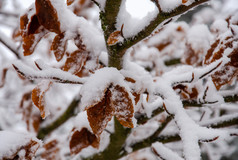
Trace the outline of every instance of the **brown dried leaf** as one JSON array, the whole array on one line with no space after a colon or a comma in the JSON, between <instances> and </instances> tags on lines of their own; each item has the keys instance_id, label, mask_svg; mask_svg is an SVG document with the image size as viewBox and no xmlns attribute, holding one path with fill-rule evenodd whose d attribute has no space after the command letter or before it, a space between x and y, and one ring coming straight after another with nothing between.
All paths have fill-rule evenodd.
<instances>
[{"instance_id":1,"label":"brown dried leaf","mask_svg":"<svg viewBox=\"0 0 238 160\"><path fill-rule=\"evenodd\" d=\"M213 74L212 75L212 80L214 84L215 85L217 90L218 90L224 85L230 83L233 79L234 77L235 79L238 74L238 68L232 67L234 66L225 65L221 70L217 71Z\"/></svg>"},{"instance_id":2,"label":"brown dried leaf","mask_svg":"<svg viewBox=\"0 0 238 160\"><path fill-rule=\"evenodd\" d=\"M198 52L198 53L192 48L190 44L186 44L186 47L184 55L184 59L186 64L191 65L200 64L203 62L199 61L199 54L202 54L202 52Z\"/></svg>"},{"instance_id":3,"label":"brown dried leaf","mask_svg":"<svg viewBox=\"0 0 238 160\"><path fill-rule=\"evenodd\" d=\"M191 100L193 99L197 99L198 93L198 91L196 87L190 88L188 88L188 86L180 84L172 88L175 90L178 89L180 94L183 99Z\"/></svg>"},{"instance_id":4,"label":"brown dried leaf","mask_svg":"<svg viewBox=\"0 0 238 160\"><path fill-rule=\"evenodd\" d=\"M81 75L80 74L82 70L84 65L85 65L89 55L89 52L88 52L81 50L77 50L73 52L67 59L63 67L64 72L65 71L69 71L69 70L73 72L73 74L77 75Z\"/></svg>"},{"instance_id":5,"label":"brown dried leaf","mask_svg":"<svg viewBox=\"0 0 238 160\"><path fill-rule=\"evenodd\" d=\"M62 33L57 35L56 35L52 43L51 48L51 49L54 53L56 60L59 61L62 59L65 53L66 49L67 41L69 39L66 39L64 33Z\"/></svg>"},{"instance_id":6,"label":"brown dried leaf","mask_svg":"<svg viewBox=\"0 0 238 160\"><path fill-rule=\"evenodd\" d=\"M182 0L182 2L183 4L187 2L189 0Z\"/></svg>"},{"instance_id":7,"label":"brown dried leaf","mask_svg":"<svg viewBox=\"0 0 238 160\"><path fill-rule=\"evenodd\" d=\"M32 13L33 8L30 8L27 13L20 17L20 31L23 41L23 50L24 56L26 56L31 55L34 51L34 50L41 38L45 36L46 33L48 33L39 23L39 22L35 14ZM30 19L27 18L30 17Z\"/></svg>"},{"instance_id":8,"label":"brown dried leaf","mask_svg":"<svg viewBox=\"0 0 238 160\"><path fill-rule=\"evenodd\" d=\"M1 88L4 86L7 73L8 69L9 68L4 68L2 71L2 77L0 85L0 89Z\"/></svg>"},{"instance_id":9,"label":"brown dried leaf","mask_svg":"<svg viewBox=\"0 0 238 160\"><path fill-rule=\"evenodd\" d=\"M67 4L68 6L72 4L75 0L67 0Z\"/></svg>"},{"instance_id":10,"label":"brown dried leaf","mask_svg":"<svg viewBox=\"0 0 238 160\"><path fill-rule=\"evenodd\" d=\"M50 0L37 0L35 1L36 13L37 17L40 24L42 25L47 29L52 32L59 34L61 33L60 26L60 20L59 22L57 12L56 10L51 3Z\"/></svg>"},{"instance_id":11,"label":"brown dried leaf","mask_svg":"<svg viewBox=\"0 0 238 160\"><path fill-rule=\"evenodd\" d=\"M59 160L61 159L59 153L59 149L60 151L58 144L59 144L57 140L55 139L53 140L52 140L49 142L43 145L45 146L43 146L45 150L41 155L41 159L42 158L46 160L51 160L55 159Z\"/></svg>"},{"instance_id":12,"label":"brown dried leaf","mask_svg":"<svg viewBox=\"0 0 238 160\"><path fill-rule=\"evenodd\" d=\"M101 101L87 109L87 114L89 123L92 129L94 134L99 138L100 135L105 128L106 128L107 124L111 119L114 114L114 109L112 105L111 104L111 93L110 89L107 89L103 98Z\"/></svg>"},{"instance_id":13,"label":"brown dried leaf","mask_svg":"<svg viewBox=\"0 0 238 160\"><path fill-rule=\"evenodd\" d=\"M22 118L26 123L28 132L29 131L32 131L32 128L34 132L37 132L39 128L41 122L41 118L39 114L35 113L34 114L31 98L31 93L33 92L25 92L27 93L23 94L20 105L20 109L21 109L23 115Z\"/></svg>"},{"instance_id":14,"label":"brown dried leaf","mask_svg":"<svg viewBox=\"0 0 238 160\"><path fill-rule=\"evenodd\" d=\"M36 141L31 139L27 144L23 144L25 145L18 147L20 148L16 148L13 150L11 150L12 154L11 156L3 157L3 160L7 160L11 159L15 160L16 159L21 159L32 160L35 156L36 151L37 151L40 146L40 144ZM22 154L19 154L23 149L25 151L20 153Z\"/></svg>"},{"instance_id":15,"label":"brown dried leaf","mask_svg":"<svg viewBox=\"0 0 238 160\"><path fill-rule=\"evenodd\" d=\"M26 56L31 55L34 51L36 47L40 41L48 32L42 27L40 27L39 30L40 30L38 34L33 34L26 36L22 37L23 39L23 45L22 43L23 48L24 52L23 50L24 56Z\"/></svg>"},{"instance_id":16,"label":"brown dried leaf","mask_svg":"<svg viewBox=\"0 0 238 160\"><path fill-rule=\"evenodd\" d=\"M129 95L125 88L118 85L117 85L111 89L112 94L112 102L114 106L115 110L115 115L117 119L122 125L126 127L133 128L133 122L132 120L134 112L134 108L132 100Z\"/></svg>"},{"instance_id":17,"label":"brown dried leaf","mask_svg":"<svg viewBox=\"0 0 238 160\"><path fill-rule=\"evenodd\" d=\"M81 131L75 130L74 131L71 137L70 142L70 150L71 154L76 154L78 153L83 149L91 145L92 147L97 148L99 147L99 139L86 128L82 128Z\"/></svg>"},{"instance_id":18,"label":"brown dried leaf","mask_svg":"<svg viewBox=\"0 0 238 160\"><path fill-rule=\"evenodd\" d=\"M44 80L43 83L38 84L37 87L35 87L32 91L32 100L36 107L40 110L41 116L43 118L47 117L46 116L45 113L46 112L45 108L44 99L45 94L49 89L50 87L53 83L51 81L46 84L45 84Z\"/></svg>"},{"instance_id":19,"label":"brown dried leaf","mask_svg":"<svg viewBox=\"0 0 238 160\"><path fill-rule=\"evenodd\" d=\"M116 32L111 33L107 41L108 46L109 45L113 45L117 43L121 37L121 31L114 31Z\"/></svg>"}]
</instances>

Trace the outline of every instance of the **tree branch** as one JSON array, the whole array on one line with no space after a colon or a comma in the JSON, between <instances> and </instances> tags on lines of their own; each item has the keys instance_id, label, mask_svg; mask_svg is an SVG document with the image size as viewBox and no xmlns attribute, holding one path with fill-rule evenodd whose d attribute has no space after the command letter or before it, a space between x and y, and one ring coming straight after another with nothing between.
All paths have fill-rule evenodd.
<instances>
[{"instance_id":1,"label":"tree branch","mask_svg":"<svg viewBox=\"0 0 238 160\"><path fill-rule=\"evenodd\" d=\"M5 33L0 32L0 42L4 45L15 55L17 59L20 59L20 57L16 47L15 46L15 45L8 37L3 34Z\"/></svg>"},{"instance_id":2,"label":"tree branch","mask_svg":"<svg viewBox=\"0 0 238 160\"><path fill-rule=\"evenodd\" d=\"M138 151L136 150L142 149L148 147L150 147L152 144L153 143L158 141L162 143L167 143L174 142L182 140L181 139L179 135L179 134L172 135L168 136L159 136L159 135L161 132L171 120L172 119L171 115L169 118L168 116L164 123L161 124L161 125L155 133L148 138L143 141L132 145L133 151ZM222 128L231 126L238 125L238 117L235 118L226 120L222 120L219 122L215 124L208 124L204 127L218 128Z\"/></svg>"},{"instance_id":3,"label":"tree branch","mask_svg":"<svg viewBox=\"0 0 238 160\"><path fill-rule=\"evenodd\" d=\"M75 110L78 105L80 101L80 99L75 98L68 107L62 115L57 118L54 122L45 127L40 128L37 135L37 138L42 139L43 139L54 130L61 126L63 124L70 118L76 115L75 112Z\"/></svg>"},{"instance_id":4,"label":"tree branch","mask_svg":"<svg viewBox=\"0 0 238 160\"><path fill-rule=\"evenodd\" d=\"M167 20L170 21L170 19L174 17L182 14L187 12L189 10L199 5L209 1L210 0L196 0L196 1L188 6L183 5L179 6L173 10L169 12L162 12L158 13L157 17L152 21L151 21L149 25L147 26L135 36L124 40L123 42L115 44L115 45L110 47L112 51L112 49L120 51L118 52L123 52L127 49L139 42L150 35L159 25Z\"/></svg>"}]
</instances>

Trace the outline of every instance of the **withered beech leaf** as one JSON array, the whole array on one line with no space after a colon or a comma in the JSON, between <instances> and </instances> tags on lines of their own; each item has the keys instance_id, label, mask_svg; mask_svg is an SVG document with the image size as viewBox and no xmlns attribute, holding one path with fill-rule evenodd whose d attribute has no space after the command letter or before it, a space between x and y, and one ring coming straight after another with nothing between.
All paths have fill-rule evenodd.
<instances>
[{"instance_id":1,"label":"withered beech leaf","mask_svg":"<svg viewBox=\"0 0 238 160\"><path fill-rule=\"evenodd\" d=\"M62 59L65 53L66 49L67 41L69 39L66 39L64 33L62 33L57 35L56 35L52 43L51 48L51 49L54 53L56 60L59 61Z\"/></svg>"},{"instance_id":2,"label":"withered beech leaf","mask_svg":"<svg viewBox=\"0 0 238 160\"><path fill-rule=\"evenodd\" d=\"M32 104L31 96L32 92L25 92L27 93L23 94L20 104L20 110L22 113L23 114L22 119L26 122L27 128L28 131L32 131L37 132L39 128L41 120L40 114L34 112Z\"/></svg>"},{"instance_id":3,"label":"withered beech leaf","mask_svg":"<svg viewBox=\"0 0 238 160\"><path fill-rule=\"evenodd\" d=\"M33 8L30 8L27 13L20 17L20 31L23 41L23 50L24 56L26 56L31 55L34 51L34 50L41 38L45 36L46 33L48 33L44 28L44 27L40 25L38 20L35 14L32 13Z\"/></svg>"},{"instance_id":4,"label":"withered beech leaf","mask_svg":"<svg viewBox=\"0 0 238 160\"><path fill-rule=\"evenodd\" d=\"M2 71L2 76L0 84L0 88L2 88L4 86L7 73L8 69L9 68L4 68Z\"/></svg>"},{"instance_id":5,"label":"withered beech leaf","mask_svg":"<svg viewBox=\"0 0 238 160\"><path fill-rule=\"evenodd\" d=\"M60 21L58 19L57 11L53 6L50 1L51 0L36 0L35 3L36 10L36 14L38 18L39 23L45 27L47 29L52 32L59 34L61 33L60 26Z\"/></svg>"},{"instance_id":6,"label":"withered beech leaf","mask_svg":"<svg viewBox=\"0 0 238 160\"><path fill-rule=\"evenodd\" d=\"M50 82L48 82L43 81L37 85L32 91L32 100L36 107L40 110L41 116L43 118L47 117L46 116L46 111L44 99L45 94L49 89L52 84L51 80Z\"/></svg>"},{"instance_id":7,"label":"withered beech leaf","mask_svg":"<svg viewBox=\"0 0 238 160\"><path fill-rule=\"evenodd\" d=\"M125 88L118 85L114 86L113 86L111 90L112 94L112 102L115 109L115 115L117 119L122 125L126 127L133 128L133 124L132 117L133 119L134 109L133 102Z\"/></svg>"},{"instance_id":8,"label":"withered beech leaf","mask_svg":"<svg viewBox=\"0 0 238 160\"><path fill-rule=\"evenodd\" d=\"M23 45L23 50L24 56L26 56L31 55L34 51L36 47L40 41L48 32L41 26L39 29L39 33L35 34L31 34L27 36L21 37L23 38L23 42L22 47Z\"/></svg>"},{"instance_id":9,"label":"withered beech leaf","mask_svg":"<svg viewBox=\"0 0 238 160\"><path fill-rule=\"evenodd\" d=\"M189 0L182 0L182 2L183 4L187 2Z\"/></svg>"},{"instance_id":10,"label":"withered beech leaf","mask_svg":"<svg viewBox=\"0 0 238 160\"><path fill-rule=\"evenodd\" d=\"M44 151L41 155L41 159L42 158L46 160L51 160L55 159L59 160L61 159L59 153L59 149L60 151L58 144L60 143L55 139L47 143L43 146L45 150Z\"/></svg>"},{"instance_id":11,"label":"withered beech leaf","mask_svg":"<svg viewBox=\"0 0 238 160\"><path fill-rule=\"evenodd\" d=\"M120 39L121 37L122 39L121 35L121 31L116 31L112 33L111 33L107 41L108 46L109 45L113 45L117 43Z\"/></svg>"},{"instance_id":12,"label":"withered beech leaf","mask_svg":"<svg viewBox=\"0 0 238 160\"><path fill-rule=\"evenodd\" d=\"M76 154L78 153L83 149L91 145L92 147L97 148L99 147L99 139L86 128L82 128L80 131L76 130L74 130L70 140L70 145L69 143L70 149L71 154Z\"/></svg>"},{"instance_id":13,"label":"withered beech leaf","mask_svg":"<svg viewBox=\"0 0 238 160\"><path fill-rule=\"evenodd\" d=\"M64 72L65 71L69 71L69 70L73 72L73 74L78 75L79 75L79 74L82 70L83 66L85 65L89 55L89 52L82 50L77 50L70 54L70 55L67 59L63 67Z\"/></svg>"},{"instance_id":14,"label":"withered beech leaf","mask_svg":"<svg viewBox=\"0 0 238 160\"><path fill-rule=\"evenodd\" d=\"M67 0L67 4L68 6L72 4L75 0Z\"/></svg>"},{"instance_id":15,"label":"withered beech leaf","mask_svg":"<svg viewBox=\"0 0 238 160\"><path fill-rule=\"evenodd\" d=\"M213 74L212 75L212 80L217 90L218 90L224 85L230 83L233 79L235 77L238 75L238 69L232 66L229 66L228 64L224 66L223 66L221 70L217 71Z\"/></svg>"},{"instance_id":16,"label":"withered beech leaf","mask_svg":"<svg viewBox=\"0 0 238 160\"><path fill-rule=\"evenodd\" d=\"M94 134L99 138L100 135L105 128L106 128L107 124L111 119L114 114L114 109L112 105L111 104L111 93L110 89L107 89L104 96L102 100L93 106L89 106L91 107L87 109L87 112L88 120Z\"/></svg>"},{"instance_id":17,"label":"withered beech leaf","mask_svg":"<svg viewBox=\"0 0 238 160\"><path fill-rule=\"evenodd\" d=\"M32 160L35 156L36 151L37 151L40 146L40 144L36 141L32 139L31 138L28 143L21 145L23 146L19 146L19 147L14 149L14 152L12 149L12 155L5 157L3 157L3 160L7 160L11 159L16 160L14 159L19 159ZM19 152L23 150L25 152ZM22 154L19 154L20 153Z\"/></svg>"}]
</instances>

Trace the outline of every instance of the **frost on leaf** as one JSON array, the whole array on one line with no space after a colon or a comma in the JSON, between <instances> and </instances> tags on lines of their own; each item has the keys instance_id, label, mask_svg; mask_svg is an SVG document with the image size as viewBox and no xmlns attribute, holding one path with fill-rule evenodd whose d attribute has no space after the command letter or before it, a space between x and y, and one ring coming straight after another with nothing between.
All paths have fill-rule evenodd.
<instances>
[{"instance_id":1,"label":"frost on leaf","mask_svg":"<svg viewBox=\"0 0 238 160\"><path fill-rule=\"evenodd\" d=\"M122 39L121 32L122 31L116 31L112 33L111 33L107 41L107 44L110 45L114 45L115 44Z\"/></svg>"},{"instance_id":2,"label":"frost on leaf","mask_svg":"<svg viewBox=\"0 0 238 160\"><path fill-rule=\"evenodd\" d=\"M52 32L59 34L61 33L60 28L60 23L58 19L57 11L56 10L51 3L50 0L36 0L35 3L36 10L36 14L40 24L44 26L47 29Z\"/></svg>"},{"instance_id":3,"label":"frost on leaf","mask_svg":"<svg viewBox=\"0 0 238 160\"><path fill-rule=\"evenodd\" d=\"M133 128L133 121L132 121L134 110L133 103L128 93L125 89L125 88L118 85L116 85L116 86L112 88L112 102L115 109L115 115L117 119L122 125L126 127Z\"/></svg>"},{"instance_id":4,"label":"frost on leaf","mask_svg":"<svg viewBox=\"0 0 238 160\"><path fill-rule=\"evenodd\" d=\"M133 102L125 88L118 85L115 86L112 86L107 89L102 100L93 106L88 107L87 112L89 122L94 134L98 137L99 137L102 132L106 127L108 122L112 119L114 115L121 124L122 125L126 127L133 128L133 122L132 117L133 119L134 109Z\"/></svg>"},{"instance_id":5,"label":"frost on leaf","mask_svg":"<svg viewBox=\"0 0 238 160\"><path fill-rule=\"evenodd\" d=\"M99 147L99 139L86 128L82 128L81 131L75 130L73 130L73 133L70 140L70 150L71 154L76 154L78 153L83 149L91 145L92 147L97 148Z\"/></svg>"},{"instance_id":6,"label":"frost on leaf","mask_svg":"<svg viewBox=\"0 0 238 160\"><path fill-rule=\"evenodd\" d=\"M94 134L98 137L99 137L103 130L106 128L107 124L111 119L114 114L114 109L110 101L112 92L111 94L111 91L108 89L107 89L103 98L101 101L87 109L88 120L90 125L92 129Z\"/></svg>"},{"instance_id":7,"label":"frost on leaf","mask_svg":"<svg viewBox=\"0 0 238 160\"><path fill-rule=\"evenodd\" d=\"M61 159L59 155L59 149L60 151L58 144L60 143L55 139L47 143L43 146L45 150L44 151L41 155L41 159L42 158L46 160L58 159L59 160Z\"/></svg>"},{"instance_id":8,"label":"frost on leaf","mask_svg":"<svg viewBox=\"0 0 238 160\"><path fill-rule=\"evenodd\" d=\"M70 55L67 59L64 66L63 65L63 70L66 71L71 71L73 74L78 76L81 77L82 75L83 68L86 63L87 60L89 56L89 52L87 52L83 50L77 50L70 54Z\"/></svg>"},{"instance_id":9,"label":"frost on leaf","mask_svg":"<svg viewBox=\"0 0 238 160\"><path fill-rule=\"evenodd\" d=\"M32 136L25 134L21 133L17 133L6 131L0 131L0 143L1 141L0 150L0 159L6 160L9 159L23 159L30 160L34 158L35 156L36 151L37 151L41 144L39 140L32 137Z\"/></svg>"},{"instance_id":10,"label":"frost on leaf","mask_svg":"<svg viewBox=\"0 0 238 160\"><path fill-rule=\"evenodd\" d=\"M43 81L36 86L38 87L35 87L32 91L32 100L36 107L40 110L41 116L43 118L44 118L49 114L47 109L45 105L45 101L44 100L45 94L49 89L52 84L52 82L47 82Z\"/></svg>"},{"instance_id":11,"label":"frost on leaf","mask_svg":"<svg viewBox=\"0 0 238 160\"><path fill-rule=\"evenodd\" d=\"M238 58L238 47L234 44L238 41L232 37L227 37L226 39L222 41L220 40L219 39L214 42L211 47L208 51L204 62L205 64L209 64L219 59L231 49L232 51L228 54L229 62L224 65L221 69L217 71L211 76L214 84L215 85L217 89L219 89L224 85L229 83L237 76L238 72L238 64L237 66Z\"/></svg>"}]
</instances>

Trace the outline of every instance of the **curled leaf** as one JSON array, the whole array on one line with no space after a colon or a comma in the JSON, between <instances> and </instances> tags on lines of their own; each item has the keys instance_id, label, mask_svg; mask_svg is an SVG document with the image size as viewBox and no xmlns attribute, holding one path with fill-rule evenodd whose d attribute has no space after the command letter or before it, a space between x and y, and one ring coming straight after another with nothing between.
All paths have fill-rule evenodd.
<instances>
[{"instance_id":1,"label":"curled leaf","mask_svg":"<svg viewBox=\"0 0 238 160\"><path fill-rule=\"evenodd\" d=\"M108 46L109 45L113 45L117 43L122 37L121 35L121 31L116 31L112 33L111 33L107 41Z\"/></svg>"},{"instance_id":2,"label":"curled leaf","mask_svg":"<svg viewBox=\"0 0 238 160\"><path fill-rule=\"evenodd\" d=\"M34 8L30 8L27 13L20 17L20 31L23 41L23 50L24 56L26 56L30 55L34 52L35 48L42 37L44 37L48 32L40 25L38 20L36 14L34 14Z\"/></svg>"},{"instance_id":3,"label":"curled leaf","mask_svg":"<svg viewBox=\"0 0 238 160\"><path fill-rule=\"evenodd\" d=\"M69 39L66 39L64 33L62 33L57 35L56 35L52 43L51 48L51 49L54 53L56 60L59 61L62 59L65 53L66 49L67 41Z\"/></svg>"},{"instance_id":4,"label":"curled leaf","mask_svg":"<svg viewBox=\"0 0 238 160\"><path fill-rule=\"evenodd\" d=\"M61 159L59 153L59 149L60 151L58 144L60 143L55 139L47 143L43 146L45 150L44 151L41 155L41 159L42 158L46 160L58 159L59 160Z\"/></svg>"},{"instance_id":5,"label":"curled leaf","mask_svg":"<svg viewBox=\"0 0 238 160\"><path fill-rule=\"evenodd\" d=\"M23 94L20 104L20 110L21 110L23 115L22 117L25 122L26 122L27 128L28 131L32 131L37 132L39 128L41 120L40 116L39 114L34 112L34 107L33 109L31 97L32 92L25 92L27 93Z\"/></svg>"},{"instance_id":6,"label":"curled leaf","mask_svg":"<svg viewBox=\"0 0 238 160\"><path fill-rule=\"evenodd\" d=\"M87 128L82 128L81 131L75 130L74 130L70 140L70 150L71 154L76 154L78 153L83 149L91 145L92 147L97 148L99 147L99 141L97 137L89 131L88 130Z\"/></svg>"},{"instance_id":7,"label":"curled leaf","mask_svg":"<svg viewBox=\"0 0 238 160\"><path fill-rule=\"evenodd\" d=\"M43 81L36 86L38 87L35 87L32 91L32 100L36 107L40 110L41 116L43 118L44 118L49 114L47 108L45 107L45 103L44 98L45 94L49 89L52 84L52 82L51 81L47 82Z\"/></svg>"}]
</instances>

